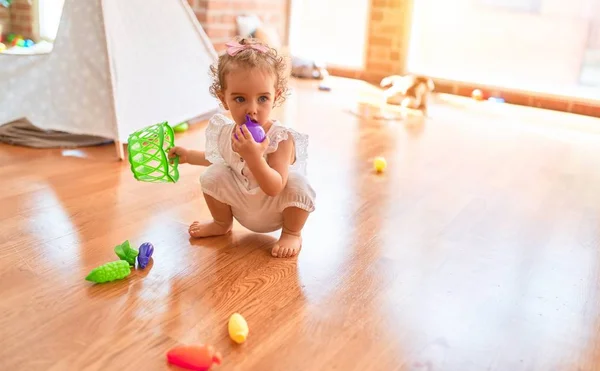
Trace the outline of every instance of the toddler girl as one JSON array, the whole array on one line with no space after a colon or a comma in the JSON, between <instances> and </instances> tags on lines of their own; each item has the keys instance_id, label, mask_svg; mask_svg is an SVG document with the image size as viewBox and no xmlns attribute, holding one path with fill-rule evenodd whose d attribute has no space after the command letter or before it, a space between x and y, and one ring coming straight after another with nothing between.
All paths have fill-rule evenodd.
<instances>
[{"instance_id":1,"label":"toddler girl","mask_svg":"<svg viewBox=\"0 0 600 371\"><path fill-rule=\"evenodd\" d=\"M272 249L272 255L278 257L292 257L298 253L302 245L301 232L309 214L314 210L315 194L306 177L306 168L308 137L284 126L276 120L270 118L272 108L284 101L287 93L287 77L285 61L275 50L255 39L238 39L227 44L227 49L211 68L214 81L210 89L212 95L219 99L223 107L230 112L233 120L221 114L214 115L209 121L206 131L206 151L191 150L176 146L169 151L169 158L179 156L179 162L208 167L200 177L201 187L213 220L204 222L194 222L189 228L189 235L197 238L227 234L231 229L234 217L243 226L255 232L264 233L282 229L280 239ZM255 141L244 124L247 115L265 130L266 139L259 143Z\"/></svg>"}]
</instances>

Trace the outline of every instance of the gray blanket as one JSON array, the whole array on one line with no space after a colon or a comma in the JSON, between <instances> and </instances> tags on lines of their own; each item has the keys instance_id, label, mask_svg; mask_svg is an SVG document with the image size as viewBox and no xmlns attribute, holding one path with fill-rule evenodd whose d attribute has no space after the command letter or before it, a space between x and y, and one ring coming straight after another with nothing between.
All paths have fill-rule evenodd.
<instances>
[{"instance_id":1,"label":"gray blanket","mask_svg":"<svg viewBox=\"0 0 600 371\"><path fill-rule=\"evenodd\" d=\"M28 120L22 119L0 126L0 142L16 145L38 148L71 148L93 146L110 143L113 141L105 138L95 136L74 134L58 131L46 130L42 130L31 124Z\"/></svg>"}]
</instances>

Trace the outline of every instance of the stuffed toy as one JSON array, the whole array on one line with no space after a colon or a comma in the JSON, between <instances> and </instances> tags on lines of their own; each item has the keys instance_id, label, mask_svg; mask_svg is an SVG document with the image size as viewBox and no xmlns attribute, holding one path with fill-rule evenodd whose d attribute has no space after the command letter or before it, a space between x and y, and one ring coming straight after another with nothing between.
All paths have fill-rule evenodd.
<instances>
[{"instance_id":1,"label":"stuffed toy","mask_svg":"<svg viewBox=\"0 0 600 371\"><path fill-rule=\"evenodd\" d=\"M291 75L295 77L300 78L313 79L322 80L329 76L328 72L324 64L312 59L304 58L293 56L291 65Z\"/></svg>"},{"instance_id":2,"label":"stuffed toy","mask_svg":"<svg viewBox=\"0 0 600 371\"><path fill-rule=\"evenodd\" d=\"M385 77L381 81L380 86L383 87L391 86L383 92L387 104L398 104L403 107L427 112L427 102L430 93L434 91L435 87L432 79L428 77L419 75L408 75L404 76L397 75L393 75Z\"/></svg>"}]
</instances>

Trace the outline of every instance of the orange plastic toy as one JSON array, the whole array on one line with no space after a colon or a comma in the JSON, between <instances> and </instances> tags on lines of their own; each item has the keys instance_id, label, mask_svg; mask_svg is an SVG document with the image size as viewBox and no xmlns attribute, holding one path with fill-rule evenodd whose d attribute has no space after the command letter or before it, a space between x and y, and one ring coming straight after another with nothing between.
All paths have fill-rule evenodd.
<instances>
[{"instance_id":1,"label":"orange plastic toy","mask_svg":"<svg viewBox=\"0 0 600 371\"><path fill-rule=\"evenodd\" d=\"M220 353L216 351L213 346L207 345L183 345L171 349L167 354L167 359L170 364L183 368L196 371L209 371L213 365L221 365L222 361L222 357Z\"/></svg>"}]
</instances>

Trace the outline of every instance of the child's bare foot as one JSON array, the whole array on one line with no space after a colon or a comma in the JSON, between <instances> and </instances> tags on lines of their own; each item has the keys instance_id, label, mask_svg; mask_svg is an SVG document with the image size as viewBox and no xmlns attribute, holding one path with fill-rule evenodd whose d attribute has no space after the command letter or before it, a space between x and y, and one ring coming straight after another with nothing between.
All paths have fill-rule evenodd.
<instances>
[{"instance_id":1,"label":"child's bare foot","mask_svg":"<svg viewBox=\"0 0 600 371\"><path fill-rule=\"evenodd\" d=\"M282 258L294 257L298 254L301 248L302 244L302 239L300 235L296 235L284 232L283 231L279 240L272 249L272 256Z\"/></svg>"},{"instance_id":2,"label":"child's bare foot","mask_svg":"<svg viewBox=\"0 0 600 371\"><path fill-rule=\"evenodd\" d=\"M197 238L216 236L220 236L225 234L229 232L232 228L232 223L226 224L218 222L213 220L214 221L201 222L195 221L189 228L189 232L190 236Z\"/></svg>"}]
</instances>

